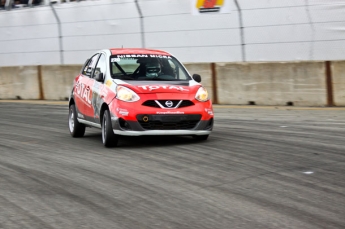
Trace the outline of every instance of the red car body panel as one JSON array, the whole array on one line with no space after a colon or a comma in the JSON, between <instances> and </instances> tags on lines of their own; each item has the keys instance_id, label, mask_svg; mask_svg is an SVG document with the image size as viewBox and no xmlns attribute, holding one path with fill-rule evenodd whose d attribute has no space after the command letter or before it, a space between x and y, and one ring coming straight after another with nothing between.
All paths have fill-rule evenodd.
<instances>
[{"instance_id":1,"label":"red car body panel","mask_svg":"<svg viewBox=\"0 0 345 229\"><path fill-rule=\"evenodd\" d=\"M159 50L139 49L135 48L131 49L114 48L94 55L87 61L80 74L75 77L70 102L75 104L78 121L90 127L101 127L102 123L102 115L105 108L110 111L112 126L115 134L130 135L134 136L152 134L207 135L212 131L213 125L213 112L211 100L200 101L196 99L196 95L202 85L194 80L181 65L178 70L182 72L177 74L176 79L163 78L157 81L153 78L147 78L150 80L129 80L116 78L110 74L110 68L118 64L119 58L125 61L140 57L160 59L162 61L174 60L173 64L179 65L178 61L170 54L164 51ZM133 91L140 99L134 102L128 101L123 101L117 98L116 91L119 86L125 87ZM142 117L148 117L153 126L148 128L156 128L156 122L163 124L167 122L169 125L161 128L170 128L170 126L175 120L177 124L172 129L144 129ZM96 79L96 71L101 72L102 65L98 68L98 64L102 55L106 56L106 63L108 71L101 74L107 74L102 81ZM178 74L184 74L185 78L182 80ZM122 126L124 122L129 125L125 128ZM122 73L127 77L127 74L121 69ZM136 62L138 66L143 62ZM171 77L168 73L164 77ZM182 106L183 101L187 103Z\"/></svg>"},{"instance_id":2,"label":"red car body panel","mask_svg":"<svg viewBox=\"0 0 345 229\"><path fill-rule=\"evenodd\" d=\"M112 55L124 55L129 54L127 55L134 54L140 54L157 55L168 55L170 56L171 54L167 52L160 50L143 49L141 48L111 48L110 50Z\"/></svg>"},{"instance_id":3,"label":"red car body panel","mask_svg":"<svg viewBox=\"0 0 345 229\"><path fill-rule=\"evenodd\" d=\"M110 106L111 111L117 114L118 117L122 117L126 120L135 121L137 120L136 116L139 114L147 114L145 115L151 114L155 115L156 114L186 114L184 115L193 114L202 114L201 120L208 120L213 117L213 112L211 100L204 103L199 103L195 99L193 94L181 94L178 96L174 96L174 100L189 100L194 102L194 106L174 109L174 108L163 110L161 108L157 108L149 107L142 105L143 101L152 100L170 100L172 97L170 93L153 93L151 94L137 94L140 96L141 100L131 103L125 102L118 100L114 100ZM211 113L212 115L208 114Z\"/></svg>"}]
</instances>

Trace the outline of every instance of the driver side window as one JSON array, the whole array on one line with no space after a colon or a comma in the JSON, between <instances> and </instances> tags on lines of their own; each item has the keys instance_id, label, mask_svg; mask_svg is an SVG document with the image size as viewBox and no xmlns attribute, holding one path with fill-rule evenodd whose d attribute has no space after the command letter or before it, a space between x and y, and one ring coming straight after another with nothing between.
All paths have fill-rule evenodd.
<instances>
[{"instance_id":1,"label":"driver side window","mask_svg":"<svg viewBox=\"0 0 345 229\"><path fill-rule=\"evenodd\" d=\"M92 76L92 78L93 78L97 77L100 73L102 73L104 78L106 71L106 59L104 54L101 54L94 72Z\"/></svg>"},{"instance_id":2,"label":"driver side window","mask_svg":"<svg viewBox=\"0 0 345 229\"><path fill-rule=\"evenodd\" d=\"M95 54L97 55L92 56L89 62L85 67L82 73L82 74L86 76L91 77L93 71L97 61L99 54Z\"/></svg>"}]
</instances>

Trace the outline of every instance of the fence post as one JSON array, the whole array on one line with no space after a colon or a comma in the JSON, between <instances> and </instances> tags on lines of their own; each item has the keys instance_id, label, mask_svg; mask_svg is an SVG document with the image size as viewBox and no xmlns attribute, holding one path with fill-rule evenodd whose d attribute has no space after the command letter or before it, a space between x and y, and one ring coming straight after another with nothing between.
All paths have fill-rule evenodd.
<instances>
[{"instance_id":1,"label":"fence post","mask_svg":"<svg viewBox=\"0 0 345 229\"><path fill-rule=\"evenodd\" d=\"M39 65L37 67L38 76L39 96L39 100L43 100L45 99L44 94L43 84L42 75L42 67L43 66Z\"/></svg>"},{"instance_id":2,"label":"fence post","mask_svg":"<svg viewBox=\"0 0 345 229\"><path fill-rule=\"evenodd\" d=\"M333 89L332 74L331 65L331 61L327 61L325 62L326 76L326 82L327 100L327 106L331 107L334 106Z\"/></svg>"},{"instance_id":3,"label":"fence post","mask_svg":"<svg viewBox=\"0 0 345 229\"><path fill-rule=\"evenodd\" d=\"M314 50L315 34L315 27L313 22L312 17L309 6L309 0L305 0L305 8L308 21L309 24L311 29L311 38L309 54L309 59L312 61L314 58Z\"/></svg>"},{"instance_id":4,"label":"fence post","mask_svg":"<svg viewBox=\"0 0 345 229\"><path fill-rule=\"evenodd\" d=\"M138 0L135 0L136 8L137 6L138 13L140 17L141 34L142 48L145 48L145 42L144 27L143 15L141 9L139 5Z\"/></svg>"},{"instance_id":5,"label":"fence post","mask_svg":"<svg viewBox=\"0 0 345 229\"><path fill-rule=\"evenodd\" d=\"M51 1L52 0L49 0L49 4L52 9L52 10L57 21L58 27L59 42L60 56L60 64L64 64L63 51L62 34L61 26L61 22Z\"/></svg>"},{"instance_id":6,"label":"fence post","mask_svg":"<svg viewBox=\"0 0 345 229\"><path fill-rule=\"evenodd\" d=\"M239 19L240 32L241 40L241 45L242 57L242 61L245 62L246 60L245 44L244 33L243 20L242 15L242 11L238 2L238 0L234 0L236 6L238 11Z\"/></svg>"},{"instance_id":7,"label":"fence post","mask_svg":"<svg viewBox=\"0 0 345 229\"><path fill-rule=\"evenodd\" d=\"M216 65L215 63L211 63L211 69L212 85L212 90L213 104L217 104L219 103L218 99L217 82Z\"/></svg>"}]
</instances>

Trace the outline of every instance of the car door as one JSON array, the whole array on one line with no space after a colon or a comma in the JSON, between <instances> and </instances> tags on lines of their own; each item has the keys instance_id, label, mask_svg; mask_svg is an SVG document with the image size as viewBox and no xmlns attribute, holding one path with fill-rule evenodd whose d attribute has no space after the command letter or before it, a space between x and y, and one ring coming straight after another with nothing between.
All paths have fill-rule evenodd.
<instances>
[{"instance_id":1,"label":"car door","mask_svg":"<svg viewBox=\"0 0 345 229\"><path fill-rule=\"evenodd\" d=\"M99 123L100 123L100 109L102 104L104 100L102 93L101 93L103 89L104 85L104 79L106 75L107 71L107 65L106 58L105 54L101 53L98 61L92 76L90 80L91 85L92 100L93 114L94 118L94 122ZM100 78L99 77L99 76L104 76Z\"/></svg>"},{"instance_id":2,"label":"car door","mask_svg":"<svg viewBox=\"0 0 345 229\"><path fill-rule=\"evenodd\" d=\"M88 121L92 121L94 120L93 116L93 112L89 111L92 110L92 103L91 101L92 97L90 83L93 72L99 56L99 54L95 54L95 55L91 57L88 63L84 68L82 72L77 81L77 83L74 95L75 95L75 101L78 111L78 118L80 118L84 119Z\"/></svg>"}]
</instances>

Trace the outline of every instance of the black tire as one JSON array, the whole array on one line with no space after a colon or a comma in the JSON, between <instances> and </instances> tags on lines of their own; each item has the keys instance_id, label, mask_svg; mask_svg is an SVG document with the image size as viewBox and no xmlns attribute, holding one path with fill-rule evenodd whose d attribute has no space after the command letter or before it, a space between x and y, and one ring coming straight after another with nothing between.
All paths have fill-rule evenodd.
<instances>
[{"instance_id":1,"label":"black tire","mask_svg":"<svg viewBox=\"0 0 345 229\"><path fill-rule=\"evenodd\" d=\"M69 125L69 129L71 136L76 138L79 137L83 137L85 133L85 125L78 122L77 118L77 114L74 103L72 104L69 109L69 116L68 121Z\"/></svg>"},{"instance_id":2,"label":"black tire","mask_svg":"<svg viewBox=\"0 0 345 229\"><path fill-rule=\"evenodd\" d=\"M209 135L194 135L193 138L198 141L204 141L208 139Z\"/></svg>"},{"instance_id":3,"label":"black tire","mask_svg":"<svg viewBox=\"0 0 345 229\"><path fill-rule=\"evenodd\" d=\"M118 136L114 134L111 123L110 113L109 110L105 110L104 113L102 121L102 142L105 147L110 147L117 146L118 140Z\"/></svg>"}]
</instances>

